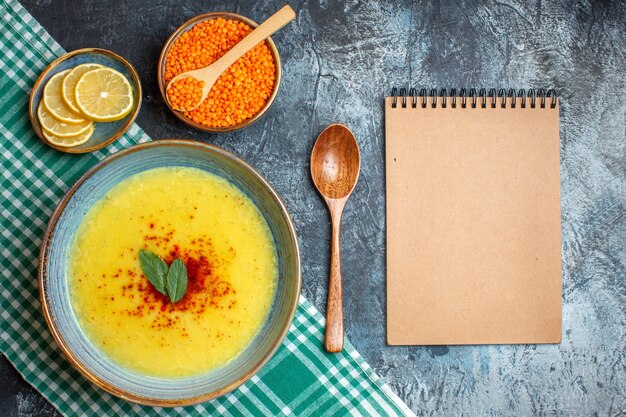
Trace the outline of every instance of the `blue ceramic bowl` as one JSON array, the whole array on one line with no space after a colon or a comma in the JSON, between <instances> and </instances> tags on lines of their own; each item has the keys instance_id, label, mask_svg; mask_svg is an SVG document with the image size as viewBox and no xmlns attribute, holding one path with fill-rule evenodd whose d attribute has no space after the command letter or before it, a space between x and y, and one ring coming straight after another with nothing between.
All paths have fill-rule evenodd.
<instances>
[{"instance_id":1,"label":"blue ceramic bowl","mask_svg":"<svg viewBox=\"0 0 626 417\"><path fill-rule=\"evenodd\" d=\"M294 227L284 204L268 182L248 164L222 149L201 143L183 140L164 140L137 145L119 152L105 159L81 177L64 198L54 212L43 240L39 264L40 293L43 311L51 331L59 346L70 361L84 376L102 388L119 397L142 404L161 406L182 406L206 401L231 391L247 380L263 366L277 350L288 330L297 308L301 284L300 261L298 245ZM271 310L264 325L245 350L224 366L204 374L186 378L167 378L146 376L122 367L111 360L91 343L80 327L72 309L68 285L68 267L71 248L78 228L87 211L113 187L121 181L139 172L163 166L184 166L200 168L226 179L239 188L256 204L269 226L276 246L279 272L276 292Z\"/></svg>"},{"instance_id":2,"label":"blue ceramic bowl","mask_svg":"<svg viewBox=\"0 0 626 417\"><path fill-rule=\"evenodd\" d=\"M95 151L108 145L120 137L131 125L135 119L141 106L142 92L139 77L132 65L120 56L108 50L93 48L86 48L73 51L62 56L51 63L41 74L32 88L29 105L29 113L32 127L43 142L58 150L69 153L85 153ZM37 116L37 109L41 101L45 84L56 73L86 63L96 63L112 68L122 73L129 81L133 90L134 100L133 108L127 116L118 121L102 123L94 122L95 130L91 138L85 143L76 147L61 147L50 142L42 135L42 129Z\"/></svg>"}]
</instances>

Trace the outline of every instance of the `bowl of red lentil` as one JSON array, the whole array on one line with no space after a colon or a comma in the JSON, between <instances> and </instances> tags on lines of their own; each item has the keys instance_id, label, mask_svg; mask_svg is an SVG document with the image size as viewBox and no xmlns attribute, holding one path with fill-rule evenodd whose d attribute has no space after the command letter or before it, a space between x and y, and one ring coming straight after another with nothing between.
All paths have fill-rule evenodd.
<instances>
[{"instance_id":1,"label":"bowl of red lentil","mask_svg":"<svg viewBox=\"0 0 626 417\"><path fill-rule=\"evenodd\" d=\"M174 109L168 100L166 86L171 79L183 72L206 67L216 61L255 28L259 25L250 19L234 13L222 12L215 12L196 16L183 24L170 36L162 50L158 67L158 79L160 91L166 104L175 115L184 122L197 129L209 132L230 132L249 126L263 116L275 99L281 79L281 65L278 50L270 37L248 52L222 74L210 91L206 99L194 111L182 112Z\"/></svg>"}]
</instances>

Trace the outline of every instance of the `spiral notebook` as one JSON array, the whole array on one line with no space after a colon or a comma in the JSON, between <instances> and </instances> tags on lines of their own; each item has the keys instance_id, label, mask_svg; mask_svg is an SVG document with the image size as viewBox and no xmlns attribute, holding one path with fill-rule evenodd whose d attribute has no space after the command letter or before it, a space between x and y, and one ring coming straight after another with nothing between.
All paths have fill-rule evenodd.
<instances>
[{"instance_id":1,"label":"spiral notebook","mask_svg":"<svg viewBox=\"0 0 626 417\"><path fill-rule=\"evenodd\" d=\"M537 343L559 343L561 338L561 244L559 158L559 102L554 91L479 90L437 91L395 89L385 101L386 127L387 300L387 341L391 345L510 344Z\"/></svg>"}]
</instances>

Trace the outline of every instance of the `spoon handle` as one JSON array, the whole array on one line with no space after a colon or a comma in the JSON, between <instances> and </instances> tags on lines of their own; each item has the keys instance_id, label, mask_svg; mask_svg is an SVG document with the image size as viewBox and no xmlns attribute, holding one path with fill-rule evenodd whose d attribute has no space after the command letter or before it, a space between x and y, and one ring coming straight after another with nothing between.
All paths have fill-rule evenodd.
<instances>
[{"instance_id":1,"label":"spoon handle","mask_svg":"<svg viewBox=\"0 0 626 417\"><path fill-rule=\"evenodd\" d=\"M261 42L280 29L296 17L295 12L288 4L271 16L239 42L217 61L214 64L217 72L222 73L242 56Z\"/></svg>"},{"instance_id":2,"label":"spoon handle","mask_svg":"<svg viewBox=\"0 0 626 417\"><path fill-rule=\"evenodd\" d=\"M327 308L327 319L325 333L325 349L329 352L342 352L344 335L343 322L342 289L341 264L340 247L340 234L342 207L335 210L331 209L332 231L331 258L328 295Z\"/></svg>"}]
</instances>

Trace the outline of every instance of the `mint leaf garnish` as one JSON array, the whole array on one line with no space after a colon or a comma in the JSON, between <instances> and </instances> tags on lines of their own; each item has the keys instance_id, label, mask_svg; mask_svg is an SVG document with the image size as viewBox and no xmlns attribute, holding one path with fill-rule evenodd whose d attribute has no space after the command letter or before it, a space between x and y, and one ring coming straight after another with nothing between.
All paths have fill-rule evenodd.
<instances>
[{"instance_id":1,"label":"mint leaf garnish","mask_svg":"<svg viewBox=\"0 0 626 417\"><path fill-rule=\"evenodd\" d=\"M143 273L156 290L165 295L174 303L180 301L186 293L188 281L187 269L183 262L179 258L175 259L169 267L161 257L150 251L145 249L139 249L139 260Z\"/></svg>"},{"instance_id":2,"label":"mint leaf garnish","mask_svg":"<svg viewBox=\"0 0 626 417\"><path fill-rule=\"evenodd\" d=\"M170 300L175 303L182 299L187 289L188 278L186 266L184 264L181 260L177 258L172 263L169 268L167 279L167 290Z\"/></svg>"},{"instance_id":3,"label":"mint leaf garnish","mask_svg":"<svg viewBox=\"0 0 626 417\"><path fill-rule=\"evenodd\" d=\"M168 269L168 267L164 260L157 255L150 251L142 248L139 252L139 259L143 272L149 281L157 291L167 296L166 284L166 280Z\"/></svg>"}]
</instances>

